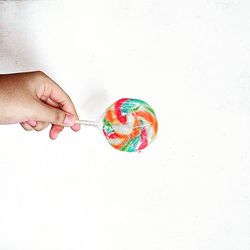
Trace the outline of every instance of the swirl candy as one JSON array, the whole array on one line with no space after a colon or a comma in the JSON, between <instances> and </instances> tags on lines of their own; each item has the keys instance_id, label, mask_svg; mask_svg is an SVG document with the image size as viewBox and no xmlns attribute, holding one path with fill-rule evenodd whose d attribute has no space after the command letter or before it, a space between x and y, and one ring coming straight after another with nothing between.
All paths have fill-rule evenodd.
<instances>
[{"instance_id":1,"label":"swirl candy","mask_svg":"<svg viewBox=\"0 0 250 250\"><path fill-rule=\"evenodd\" d=\"M145 102L137 99L122 98L109 107L106 111L106 113L103 119L103 132L110 145L119 150L124 151L130 152L139 151L143 149L149 145L155 138L157 133L158 125L154 110Z\"/></svg>"},{"instance_id":2,"label":"swirl candy","mask_svg":"<svg viewBox=\"0 0 250 250\"><path fill-rule=\"evenodd\" d=\"M123 151L129 152L133 152L142 150L150 144L156 137L158 128L158 124L156 116L154 111L150 105L143 101L138 99L122 98L114 103L107 109L102 118L101 122L102 130L106 138L110 145L116 149ZM77 122L86 125L96 126L98 127L100 123L98 122L84 121L82 120Z\"/></svg>"}]
</instances>

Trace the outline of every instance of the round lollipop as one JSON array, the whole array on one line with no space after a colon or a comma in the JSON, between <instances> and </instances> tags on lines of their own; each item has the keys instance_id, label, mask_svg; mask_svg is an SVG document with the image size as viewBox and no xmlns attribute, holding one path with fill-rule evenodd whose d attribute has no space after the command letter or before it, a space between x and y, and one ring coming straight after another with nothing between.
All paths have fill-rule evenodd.
<instances>
[{"instance_id":1,"label":"round lollipop","mask_svg":"<svg viewBox=\"0 0 250 250\"><path fill-rule=\"evenodd\" d=\"M143 101L138 99L126 98L122 98L107 108L105 112L100 120L95 122L93 121L79 120L75 122L77 123L85 125L93 126L101 128L106 138L110 145L116 149L123 151L129 152L133 152L142 150L150 144L156 137L158 128L158 124L156 116L154 111L150 105Z\"/></svg>"}]
</instances>

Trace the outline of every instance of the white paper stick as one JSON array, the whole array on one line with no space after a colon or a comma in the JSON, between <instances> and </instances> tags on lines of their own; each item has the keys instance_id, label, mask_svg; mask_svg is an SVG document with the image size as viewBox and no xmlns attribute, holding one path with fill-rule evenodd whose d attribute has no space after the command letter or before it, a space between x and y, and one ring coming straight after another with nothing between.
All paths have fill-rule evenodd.
<instances>
[{"instance_id":1,"label":"white paper stick","mask_svg":"<svg viewBox=\"0 0 250 250\"><path fill-rule=\"evenodd\" d=\"M86 125L84 126L89 126L98 127L98 123L96 121L82 120L76 120L75 123L77 124Z\"/></svg>"}]
</instances>

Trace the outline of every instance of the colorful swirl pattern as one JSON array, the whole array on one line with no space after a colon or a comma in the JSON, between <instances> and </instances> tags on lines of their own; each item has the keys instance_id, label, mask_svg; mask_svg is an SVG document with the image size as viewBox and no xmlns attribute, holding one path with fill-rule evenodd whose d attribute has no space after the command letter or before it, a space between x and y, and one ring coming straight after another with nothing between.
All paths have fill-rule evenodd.
<instances>
[{"instance_id":1,"label":"colorful swirl pattern","mask_svg":"<svg viewBox=\"0 0 250 250\"><path fill-rule=\"evenodd\" d=\"M143 101L138 99L122 98L109 107L106 111L104 115L103 122L103 132L110 145L119 150L128 152L132 152L139 151L143 149L149 145L156 137L158 128L158 124L156 116L154 111L150 105Z\"/></svg>"}]
</instances>

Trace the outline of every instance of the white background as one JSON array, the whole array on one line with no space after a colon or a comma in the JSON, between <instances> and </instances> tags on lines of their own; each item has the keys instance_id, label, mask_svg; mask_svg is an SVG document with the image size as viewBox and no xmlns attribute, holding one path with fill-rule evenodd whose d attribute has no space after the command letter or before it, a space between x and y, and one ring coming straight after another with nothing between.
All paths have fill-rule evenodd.
<instances>
[{"instance_id":1,"label":"white background","mask_svg":"<svg viewBox=\"0 0 250 250\"><path fill-rule=\"evenodd\" d=\"M0 250L81 250L236 250L250 250L250 46L250 0L93 0L75 1L51 0L47 1L0 1L0 73L36 70L42 70L55 80L71 96L82 119L95 119L114 101L122 97L136 97L149 102L155 109L159 119L159 136L151 146L141 153L122 153L110 147L101 133L93 128L83 128L78 134L66 129L55 142L49 139L48 130L41 132L26 132L18 125L0 126Z\"/></svg>"}]
</instances>

